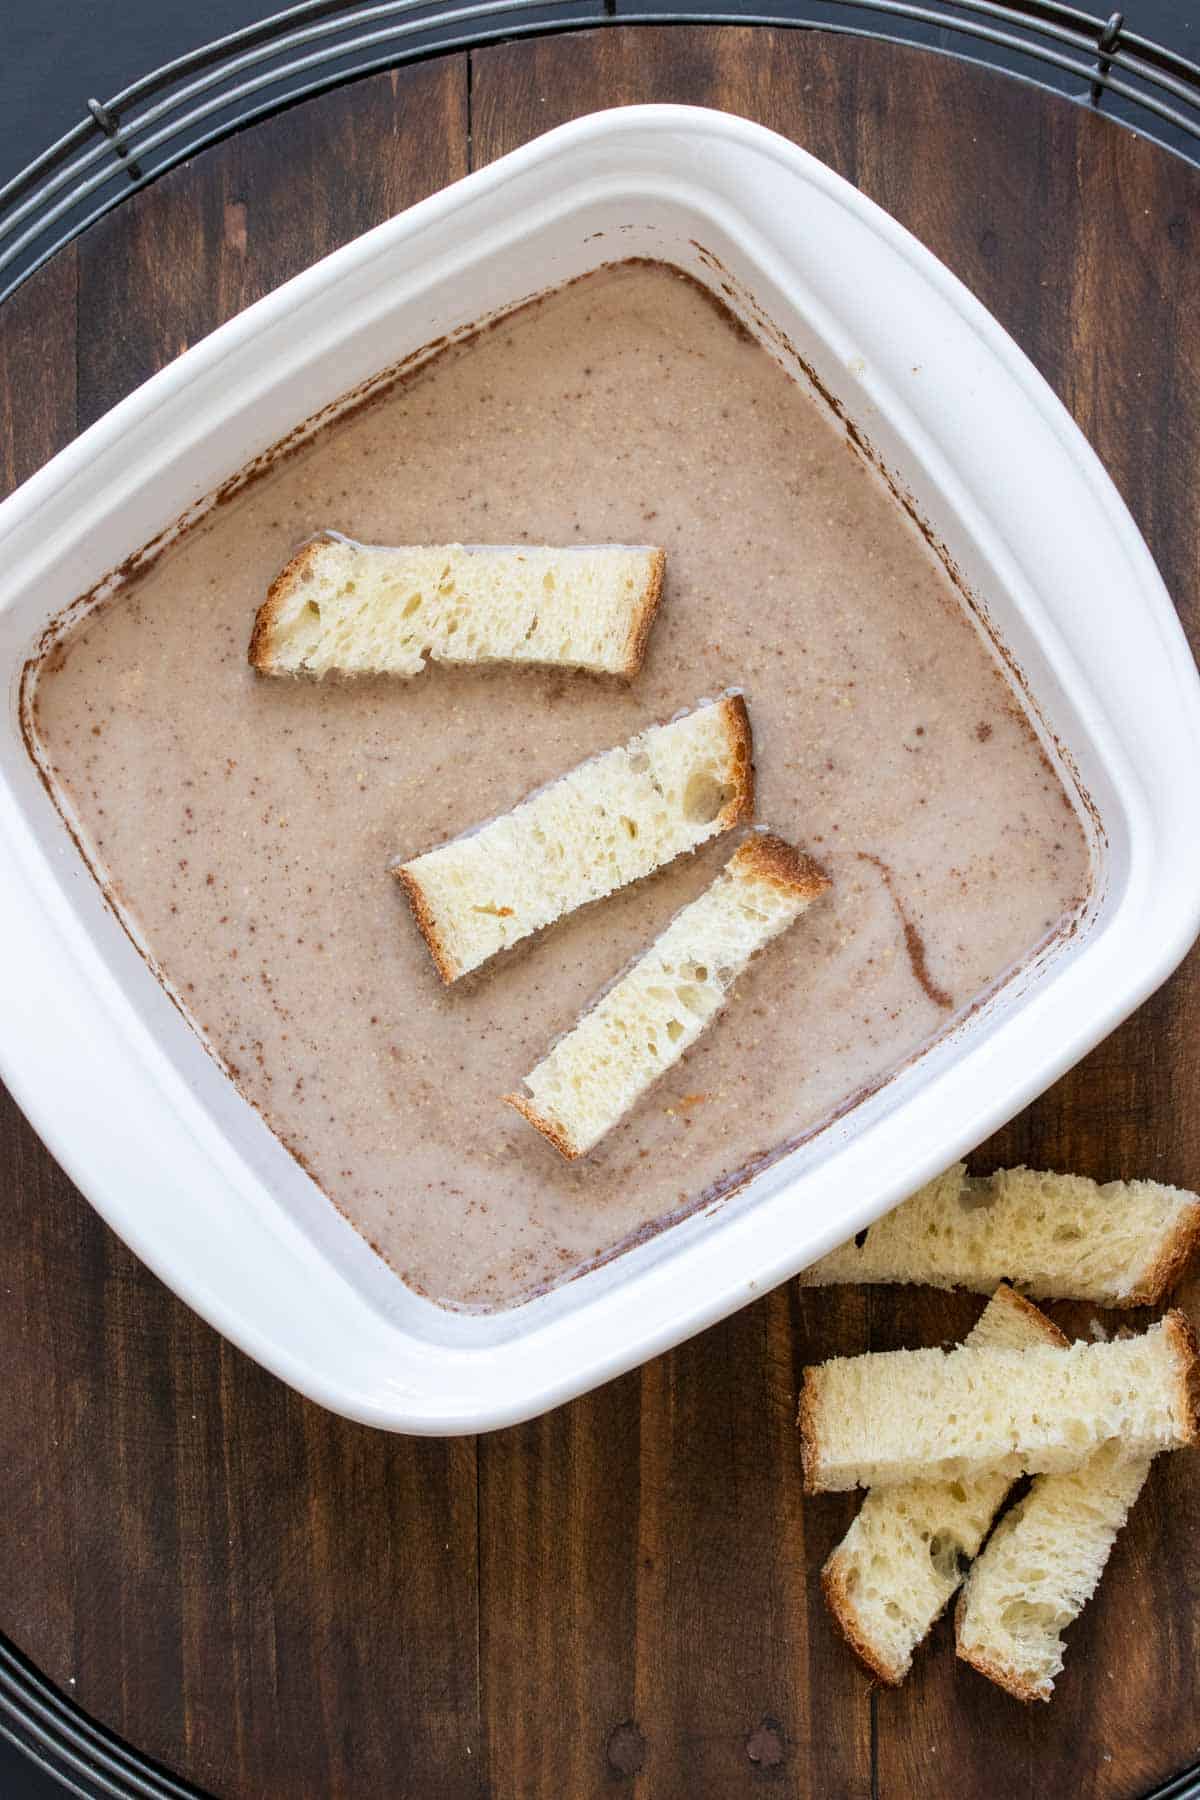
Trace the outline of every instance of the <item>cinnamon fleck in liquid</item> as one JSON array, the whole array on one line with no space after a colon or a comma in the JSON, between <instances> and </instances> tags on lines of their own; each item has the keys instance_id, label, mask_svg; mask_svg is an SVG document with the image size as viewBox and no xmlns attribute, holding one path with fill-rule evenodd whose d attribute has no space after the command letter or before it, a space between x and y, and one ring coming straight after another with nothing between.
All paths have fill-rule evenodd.
<instances>
[{"instance_id":1,"label":"cinnamon fleck in liquid","mask_svg":"<svg viewBox=\"0 0 1200 1800\"><path fill-rule=\"evenodd\" d=\"M38 675L36 723L41 742L102 874L217 1055L342 1211L415 1289L449 1303L501 1308L570 1274L809 1130L909 1058L1079 909L1092 877L1084 831L999 665L928 546L814 400L688 283L661 266L625 265L586 278L491 329L340 423L214 513L74 630ZM754 731L760 820L824 862L834 891L750 967L721 1019L588 1159L570 1167L501 1100L601 987L708 884L735 846L728 837L613 900L581 912L450 989L442 987L388 867L499 811L590 754L735 683L746 691ZM300 541L323 526L373 542L655 542L668 550L668 581L643 672L630 686L558 672L432 668L414 681L294 682L257 679L245 664L250 623L272 577Z\"/></svg>"}]
</instances>

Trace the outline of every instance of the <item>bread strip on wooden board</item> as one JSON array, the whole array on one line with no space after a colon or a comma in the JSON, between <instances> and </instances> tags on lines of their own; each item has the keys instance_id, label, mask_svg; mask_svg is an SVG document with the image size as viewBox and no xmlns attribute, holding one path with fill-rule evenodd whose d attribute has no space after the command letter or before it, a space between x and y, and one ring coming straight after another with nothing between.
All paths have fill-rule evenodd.
<instances>
[{"instance_id":1,"label":"bread strip on wooden board","mask_svg":"<svg viewBox=\"0 0 1200 1800\"><path fill-rule=\"evenodd\" d=\"M630 678L640 669L662 589L666 553L659 547L611 545L552 547L481 545L386 547L360 544L327 532L307 542L276 577L256 617L249 648L249 663L264 675L386 674L412 678L431 660L452 663L521 662L582 669Z\"/></svg>"},{"instance_id":2,"label":"bread strip on wooden board","mask_svg":"<svg viewBox=\"0 0 1200 1800\"><path fill-rule=\"evenodd\" d=\"M739 695L727 695L665 725L650 727L626 744L589 759L497 818L395 868L442 980L452 982L499 952L583 905L603 898L753 815L754 789L751 730L745 703Z\"/></svg>"},{"instance_id":3,"label":"bread strip on wooden board","mask_svg":"<svg viewBox=\"0 0 1200 1800\"><path fill-rule=\"evenodd\" d=\"M799 1412L805 1485L809 1492L836 1491L921 1479L963 1480L987 1473L1011 1475L1075 1469L1104 1444L1117 1439L1131 1458L1196 1441L1199 1385L1195 1333L1182 1313L1175 1310L1141 1336L1116 1341L1018 1350L968 1347L892 1352L837 1359L806 1370Z\"/></svg>"},{"instance_id":4,"label":"bread strip on wooden board","mask_svg":"<svg viewBox=\"0 0 1200 1800\"><path fill-rule=\"evenodd\" d=\"M1026 1496L1003 1518L971 1570L956 1609L956 1655L1021 1701L1049 1700L1056 1676L1063 1667L1062 1631L1077 1618L1096 1590L1116 1539L1149 1474L1151 1457L1124 1457L1120 1445L1108 1445L1073 1472L1037 1476Z\"/></svg>"},{"instance_id":5,"label":"bread strip on wooden board","mask_svg":"<svg viewBox=\"0 0 1200 1800\"><path fill-rule=\"evenodd\" d=\"M1185 1190L1148 1181L1112 1182L1102 1186L1085 1178L1016 1168L973 1180L959 1162L870 1227L861 1245L850 1240L800 1274L801 1285L898 1282L989 1292L1003 1279L1031 1297L1085 1299L1108 1308L1158 1304L1178 1281L1200 1241L1200 1197Z\"/></svg>"},{"instance_id":6,"label":"bread strip on wooden board","mask_svg":"<svg viewBox=\"0 0 1200 1800\"><path fill-rule=\"evenodd\" d=\"M888 1686L899 1686L910 1669L913 1655L960 1584L1013 1482L1008 1474L987 1472L968 1480L907 1482L870 1490L844 1538L827 1559L821 1577L825 1599L848 1643L876 1678ZM1042 1343L1064 1348L1069 1340L1036 1308L1005 1284L997 1290L964 1342L969 1346L1020 1349Z\"/></svg>"},{"instance_id":7,"label":"bread strip on wooden board","mask_svg":"<svg viewBox=\"0 0 1200 1800\"><path fill-rule=\"evenodd\" d=\"M525 1079L526 1093L504 1097L567 1158L574 1159L592 1149L662 1074L676 1063L724 1007L733 984L753 955L799 917L830 885L827 875L808 857L773 834L757 833L746 839L707 891L680 912L655 942L580 1019Z\"/></svg>"}]
</instances>

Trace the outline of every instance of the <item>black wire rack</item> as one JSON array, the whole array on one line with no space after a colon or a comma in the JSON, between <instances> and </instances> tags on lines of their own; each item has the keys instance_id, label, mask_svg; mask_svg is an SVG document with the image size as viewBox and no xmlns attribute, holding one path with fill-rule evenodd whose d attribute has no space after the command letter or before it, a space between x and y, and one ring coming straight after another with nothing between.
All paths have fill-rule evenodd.
<instances>
[{"instance_id":1,"label":"black wire rack","mask_svg":"<svg viewBox=\"0 0 1200 1800\"><path fill-rule=\"evenodd\" d=\"M1200 65L1127 29L1121 12L1097 15L1054 0L718 0L672 7L657 0L389 0L304 0L288 9L166 64L106 100L82 100L80 121L0 191L0 302L59 249L128 196L200 150L289 104L365 75L435 55L529 35L627 25L730 24L833 31L882 37L976 60L1054 88L1076 103L1101 109L1189 160L1200 163ZM12 1646L0 1639L0 1737L18 1748L66 1793L92 1800L205 1800L202 1794L92 1720ZM1199 1765L1160 1788L1149 1800L1200 1800Z\"/></svg>"},{"instance_id":2,"label":"black wire rack","mask_svg":"<svg viewBox=\"0 0 1200 1800\"><path fill-rule=\"evenodd\" d=\"M199 1790L179 1780L93 1721L61 1693L20 1653L0 1638L0 1737L18 1749L58 1790L83 1800L208 1800Z\"/></svg>"},{"instance_id":3,"label":"black wire rack","mask_svg":"<svg viewBox=\"0 0 1200 1800\"><path fill-rule=\"evenodd\" d=\"M301 4L178 58L105 100L81 100L81 120L0 191L0 300L79 232L131 193L216 140L292 102L365 74L437 54L536 33L632 24L757 24L883 36L973 58L1055 87L1081 104L1104 108L1127 125L1200 162L1200 65L1127 29L1121 12L1100 16L1054 0L738 0L705 0L673 6L657 0L453 0L302 0Z\"/></svg>"}]
</instances>

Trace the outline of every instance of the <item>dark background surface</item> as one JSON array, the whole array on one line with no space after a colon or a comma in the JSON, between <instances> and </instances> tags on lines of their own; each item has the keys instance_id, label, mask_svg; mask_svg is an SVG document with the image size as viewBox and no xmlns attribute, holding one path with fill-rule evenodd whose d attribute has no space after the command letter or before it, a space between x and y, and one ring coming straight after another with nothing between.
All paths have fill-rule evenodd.
<instances>
[{"instance_id":1,"label":"dark background surface","mask_svg":"<svg viewBox=\"0 0 1200 1800\"><path fill-rule=\"evenodd\" d=\"M0 1739L0 1794L7 1800L59 1800L64 1791L57 1782L30 1767L23 1756Z\"/></svg>"},{"instance_id":2,"label":"dark background surface","mask_svg":"<svg viewBox=\"0 0 1200 1800\"><path fill-rule=\"evenodd\" d=\"M80 119L89 95L105 101L132 81L184 53L283 9L257 0L128 0L98 6L95 0L3 0L4 35L0 57L0 184L7 180ZM1123 9L1127 30L1161 42L1200 62L1200 9L1194 0L1128 0ZM1110 13L1109 0L1073 0L1080 10L1101 17ZM942 47L963 46L946 31L929 27L925 40ZM737 10L736 0L729 0L726 10ZM811 10L819 13L821 0L814 0ZM1056 80L1048 69L1042 79Z\"/></svg>"},{"instance_id":3,"label":"dark background surface","mask_svg":"<svg viewBox=\"0 0 1200 1800\"><path fill-rule=\"evenodd\" d=\"M0 1800L61 1800L66 1791L57 1781L31 1766L22 1753L0 1738Z\"/></svg>"},{"instance_id":4,"label":"dark background surface","mask_svg":"<svg viewBox=\"0 0 1200 1800\"><path fill-rule=\"evenodd\" d=\"M106 98L138 76L192 48L264 16L269 9L255 0L201 0L185 6L178 0L126 0L126 4L98 9L94 0L60 0L51 8L41 0L6 0L3 54L0 59L0 183L8 179L79 118L88 95ZM1200 60L1200 22L1194 0L1130 0L1124 10L1127 28L1168 44ZM0 1800L49 1800L65 1790L30 1766L0 1737ZM944 45L947 35L934 30L929 40ZM1087 10L1104 11L1104 4L1093 0Z\"/></svg>"}]
</instances>

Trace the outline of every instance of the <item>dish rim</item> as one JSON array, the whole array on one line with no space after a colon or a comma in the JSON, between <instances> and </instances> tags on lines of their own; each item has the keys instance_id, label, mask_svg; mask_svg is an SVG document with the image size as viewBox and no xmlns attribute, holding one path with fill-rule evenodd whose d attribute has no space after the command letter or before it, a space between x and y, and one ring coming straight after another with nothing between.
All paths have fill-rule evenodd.
<instances>
[{"instance_id":1,"label":"dish rim","mask_svg":"<svg viewBox=\"0 0 1200 1800\"><path fill-rule=\"evenodd\" d=\"M467 1375L463 1362L511 1363L513 1350L542 1341L541 1367L528 1370L525 1385L501 1394L496 1369L489 1370L490 1397L469 1391L478 1367L452 1396L432 1381L362 1393L312 1359L299 1358L213 1286L164 1253L149 1216L98 1176L87 1144L56 1121L44 1071L27 1060L15 1011L8 1027L0 1020L0 1070L46 1143L107 1221L172 1289L240 1347L311 1398L339 1413L387 1428L437 1434L495 1428L533 1415L634 1366L744 1304L853 1232L982 1138L1075 1062L1169 974L1200 929L1200 847L1176 857L1169 894L1156 896L1154 947L1111 993L991 1099L962 1109L952 1131L932 1131L928 1120L905 1164L883 1180L864 1178L863 1197L825 1224L800 1255L781 1241L755 1263L756 1273L715 1281L700 1301L658 1307L652 1322L646 1316L644 1288L706 1261L716 1269L713 1247L730 1236L714 1231L680 1250L678 1271L650 1266L548 1323L538 1300L498 1318L528 1316L533 1328L467 1351L426 1344L415 1373L427 1379L434 1359ZM217 370L229 355L328 291L347 273L385 258L469 202L503 197L504 188L528 172L596 145L650 133L694 134L731 152L752 150L839 203L905 259L952 305L1052 431L1076 474L1098 489L1147 608L1146 625L1157 627L1166 655L1179 657L1183 705L1193 745L1200 746L1200 686L1180 626L1139 532L1087 442L1048 386L1000 326L946 268L895 221L804 150L757 125L706 109L654 105L595 113L548 133L346 245L231 320L120 403L0 506L0 537L55 505L95 460L134 432L148 431L162 406ZM0 880L0 922L40 938L63 923L39 908L33 849ZM597 1307L612 1316L589 1354L546 1371L546 1336ZM11 834L16 806L6 785L0 793L0 833ZM1019 1012L1039 1017L1051 996L1035 986ZM851 1138L835 1148L852 1169L865 1158ZM868 1139L893 1122L885 1115L861 1135ZM18 893L20 877L31 883L28 911ZM1123 775L1122 794L1136 798L1134 784ZM109 977L90 984L97 1000Z\"/></svg>"}]
</instances>

